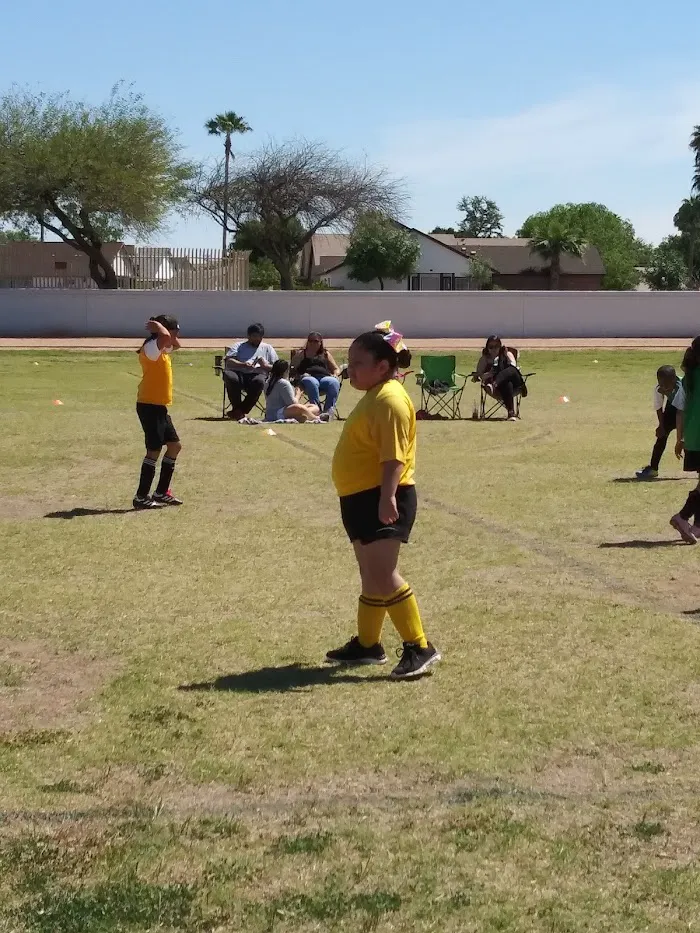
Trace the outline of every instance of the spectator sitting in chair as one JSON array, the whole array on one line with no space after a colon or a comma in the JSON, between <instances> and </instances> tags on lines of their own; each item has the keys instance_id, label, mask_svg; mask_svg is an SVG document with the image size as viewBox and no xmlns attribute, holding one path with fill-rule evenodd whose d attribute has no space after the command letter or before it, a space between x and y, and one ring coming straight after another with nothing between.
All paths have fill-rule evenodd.
<instances>
[{"instance_id":1,"label":"spectator sitting in chair","mask_svg":"<svg viewBox=\"0 0 700 933\"><path fill-rule=\"evenodd\" d=\"M266 397L265 421L272 422L293 419L302 422L318 418L321 410L317 405L311 404L306 405L300 402L301 389L295 390L288 378L289 364L286 360L277 360L272 367L265 391Z\"/></svg>"},{"instance_id":2,"label":"spectator sitting in chair","mask_svg":"<svg viewBox=\"0 0 700 933\"><path fill-rule=\"evenodd\" d=\"M324 412L330 412L335 408L340 390L340 369L330 352L324 346L322 335L317 332L311 332L308 336L305 346L293 354L292 365L303 389L311 404L321 407L321 395L325 395Z\"/></svg>"},{"instance_id":3,"label":"spectator sitting in chair","mask_svg":"<svg viewBox=\"0 0 700 933\"><path fill-rule=\"evenodd\" d=\"M527 394L527 388L517 365L517 360L513 352L506 347L498 336L492 335L488 337L472 381L480 381L489 394L501 400L506 408L508 421L516 421L514 397L519 393L525 398Z\"/></svg>"},{"instance_id":4,"label":"spectator sitting in chair","mask_svg":"<svg viewBox=\"0 0 700 933\"><path fill-rule=\"evenodd\" d=\"M238 342L229 349L225 357L223 378L232 408L228 415L232 419L239 420L248 415L255 405L264 389L268 374L278 359L277 353L270 344L263 342L264 330L262 323L255 323L248 327L246 340ZM245 399L241 396L245 391Z\"/></svg>"}]
</instances>

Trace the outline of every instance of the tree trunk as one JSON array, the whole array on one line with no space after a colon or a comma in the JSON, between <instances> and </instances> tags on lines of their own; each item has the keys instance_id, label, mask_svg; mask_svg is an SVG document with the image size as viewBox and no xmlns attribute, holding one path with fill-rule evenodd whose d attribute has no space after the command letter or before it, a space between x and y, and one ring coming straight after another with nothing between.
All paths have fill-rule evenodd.
<instances>
[{"instance_id":1,"label":"tree trunk","mask_svg":"<svg viewBox=\"0 0 700 933\"><path fill-rule=\"evenodd\" d=\"M550 265L550 290L558 290L560 286L561 257L558 254L552 257Z\"/></svg>"},{"instance_id":2,"label":"tree trunk","mask_svg":"<svg viewBox=\"0 0 700 933\"><path fill-rule=\"evenodd\" d=\"M225 142L225 172L223 194L223 223L222 244L223 256L225 256L227 251L227 228L228 206L229 174L229 167L231 152L231 135L227 132Z\"/></svg>"},{"instance_id":3,"label":"tree trunk","mask_svg":"<svg viewBox=\"0 0 700 933\"><path fill-rule=\"evenodd\" d=\"M111 265L102 253L101 249L95 249L89 253L89 264L90 274L93 280L97 285L99 289L118 289L118 280L115 272Z\"/></svg>"},{"instance_id":4,"label":"tree trunk","mask_svg":"<svg viewBox=\"0 0 700 933\"><path fill-rule=\"evenodd\" d=\"M380 284L380 290L384 291L384 283L383 278L379 277L378 276L378 280Z\"/></svg>"},{"instance_id":5,"label":"tree trunk","mask_svg":"<svg viewBox=\"0 0 700 933\"><path fill-rule=\"evenodd\" d=\"M294 279L292 269L290 264L286 262L274 261L275 266L280 274L280 290L294 290Z\"/></svg>"}]
</instances>

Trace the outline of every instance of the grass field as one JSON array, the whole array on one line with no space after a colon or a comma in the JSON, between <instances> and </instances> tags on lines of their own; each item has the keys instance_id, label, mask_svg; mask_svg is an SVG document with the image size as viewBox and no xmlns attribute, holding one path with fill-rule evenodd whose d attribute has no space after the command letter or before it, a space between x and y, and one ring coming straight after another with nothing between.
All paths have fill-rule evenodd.
<instances>
[{"instance_id":1,"label":"grass field","mask_svg":"<svg viewBox=\"0 0 700 933\"><path fill-rule=\"evenodd\" d=\"M537 371L519 424L422 422L419 426L419 521L402 565L421 602L428 633L445 655L434 676L416 683L390 683L385 669L347 673L322 667L323 653L352 635L358 582L329 478L329 462L341 425L277 427L277 436L218 420L219 390L208 353L181 353L175 363L176 402L172 415L185 445L174 485L186 506L148 514L129 511L143 446L134 407L138 363L134 353L4 352L0 356L0 426L0 930L45 933L160 931L547 931L554 933L700 930L700 760L699 549L681 544L667 522L691 488L669 448L659 482L641 485L627 480L648 461L655 423L650 399L656 367L677 355L615 352L528 353L523 367ZM349 412L354 392L345 386L340 408ZM392 650L399 642L388 626L384 644ZM459 367L470 372L476 355L467 355ZM464 394L467 417L476 390Z\"/></svg>"}]
</instances>

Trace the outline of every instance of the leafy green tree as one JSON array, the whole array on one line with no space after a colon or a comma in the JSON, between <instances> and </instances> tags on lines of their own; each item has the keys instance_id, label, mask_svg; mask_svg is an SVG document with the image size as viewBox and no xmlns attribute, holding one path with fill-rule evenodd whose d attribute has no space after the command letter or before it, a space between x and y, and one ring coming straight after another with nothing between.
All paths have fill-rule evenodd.
<instances>
[{"instance_id":1,"label":"leafy green tree","mask_svg":"<svg viewBox=\"0 0 700 933\"><path fill-rule=\"evenodd\" d=\"M420 255L420 245L417 238L385 216L373 211L360 217L351 234L349 247L346 256L350 279L366 283L378 280L383 291L385 280L399 281L407 279L414 271Z\"/></svg>"},{"instance_id":2,"label":"leafy green tree","mask_svg":"<svg viewBox=\"0 0 700 933\"><path fill-rule=\"evenodd\" d=\"M458 230L454 227L443 227L437 226L430 231L430 235L435 234L449 234L457 236L460 235Z\"/></svg>"},{"instance_id":3,"label":"leafy green tree","mask_svg":"<svg viewBox=\"0 0 700 933\"><path fill-rule=\"evenodd\" d=\"M32 229L28 226L20 229L13 228L7 229L0 229L0 244L14 242L36 241L37 237L33 233Z\"/></svg>"},{"instance_id":4,"label":"leafy green tree","mask_svg":"<svg viewBox=\"0 0 700 933\"><path fill-rule=\"evenodd\" d=\"M231 139L233 134L244 134L253 130L245 120L233 111L228 111L217 115L206 123L205 127L210 135L224 136L224 148L225 152L224 165L224 177L222 193L222 208L223 216L222 233L223 237L222 248L225 254L227 249L227 223L230 165L232 157L232 143Z\"/></svg>"},{"instance_id":5,"label":"leafy green tree","mask_svg":"<svg viewBox=\"0 0 700 933\"><path fill-rule=\"evenodd\" d=\"M645 279L653 290L679 290L686 287L689 279L689 270L681 251L678 247L677 238L667 238L655 249L645 273Z\"/></svg>"},{"instance_id":6,"label":"leafy green tree","mask_svg":"<svg viewBox=\"0 0 700 933\"><path fill-rule=\"evenodd\" d=\"M259 254L271 260L280 274L282 289L294 289L294 276L299 254L315 233L321 230L348 229L363 212L376 211L392 216L400 215L405 199L403 185L390 177L383 169L350 162L320 142L294 141L280 145L272 143L242 160L237 160L230 181L229 213L223 211L223 169L219 166L211 172L203 172L191 185L191 200L197 207L233 233L245 230L246 248L252 248L252 236Z\"/></svg>"},{"instance_id":7,"label":"leafy green tree","mask_svg":"<svg viewBox=\"0 0 700 933\"><path fill-rule=\"evenodd\" d=\"M530 240L530 248L549 263L550 281L550 289L555 290L559 288L561 271L561 260L564 253L581 258L585 244L583 238L576 232L555 221L551 221L546 225L536 228L534 233Z\"/></svg>"},{"instance_id":8,"label":"leafy green tree","mask_svg":"<svg viewBox=\"0 0 700 933\"><path fill-rule=\"evenodd\" d=\"M700 125L694 126L694 128L691 138L690 147L694 154L695 166L693 181L693 189L699 193L700 193Z\"/></svg>"},{"instance_id":9,"label":"leafy green tree","mask_svg":"<svg viewBox=\"0 0 700 933\"><path fill-rule=\"evenodd\" d=\"M251 289L262 290L274 289L276 290L280 288L280 275L274 265L269 259L263 258L250 262L249 271L249 284Z\"/></svg>"},{"instance_id":10,"label":"leafy green tree","mask_svg":"<svg viewBox=\"0 0 700 933\"><path fill-rule=\"evenodd\" d=\"M700 255L698 255L698 246L700 242L700 196L694 196L684 200L674 218L674 225L680 232L682 239L682 252L686 263L690 278L694 282L700 278Z\"/></svg>"},{"instance_id":11,"label":"leafy green tree","mask_svg":"<svg viewBox=\"0 0 700 933\"><path fill-rule=\"evenodd\" d=\"M474 283L481 289L490 289L493 279L493 268L482 258L476 255L470 257L471 273L471 277Z\"/></svg>"},{"instance_id":12,"label":"leafy green tree","mask_svg":"<svg viewBox=\"0 0 700 933\"><path fill-rule=\"evenodd\" d=\"M27 90L15 90L0 99L0 216L16 225L38 223L88 256L91 277L100 288L117 288L116 274L103 252L104 229L115 228L144 237L159 229L168 211L182 202L187 194L186 183L193 174L193 167L180 158L180 147L164 119L147 108L140 97L116 87L106 102L95 107L64 95L33 94Z\"/></svg>"},{"instance_id":13,"label":"leafy green tree","mask_svg":"<svg viewBox=\"0 0 700 933\"><path fill-rule=\"evenodd\" d=\"M639 267L640 245L632 225L601 204L593 203L569 204L556 205L548 211L532 215L527 218L517 235L526 238L532 238L538 229L548 226L550 222L555 222L581 240L597 248L602 258L606 271L603 281L603 288L610 290L633 290L640 281Z\"/></svg>"},{"instance_id":14,"label":"leafy green tree","mask_svg":"<svg viewBox=\"0 0 700 933\"><path fill-rule=\"evenodd\" d=\"M464 218L460 222L458 230L458 236L474 238L503 237L503 222L504 218L495 201L483 196L464 196L457 205L457 209L465 214Z\"/></svg>"}]
</instances>

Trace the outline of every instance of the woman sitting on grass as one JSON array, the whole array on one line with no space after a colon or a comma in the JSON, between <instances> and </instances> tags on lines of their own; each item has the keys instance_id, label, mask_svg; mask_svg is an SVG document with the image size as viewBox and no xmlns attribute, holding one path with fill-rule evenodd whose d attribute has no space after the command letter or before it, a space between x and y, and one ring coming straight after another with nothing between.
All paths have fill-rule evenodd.
<instances>
[{"instance_id":1,"label":"woman sitting on grass","mask_svg":"<svg viewBox=\"0 0 700 933\"><path fill-rule=\"evenodd\" d=\"M502 401L507 411L508 421L517 421L514 398L518 394L527 397L527 387L518 368L516 356L504 345L499 337L494 334L488 337L472 381L480 381L489 394Z\"/></svg>"},{"instance_id":2,"label":"woman sitting on grass","mask_svg":"<svg viewBox=\"0 0 700 933\"><path fill-rule=\"evenodd\" d=\"M289 364L286 360L277 360L272 366L265 391L266 399L265 421L270 422L292 419L303 422L319 418L320 410L318 406L311 404L305 405L299 401L300 390L295 390L288 378Z\"/></svg>"}]
</instances>

